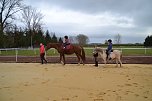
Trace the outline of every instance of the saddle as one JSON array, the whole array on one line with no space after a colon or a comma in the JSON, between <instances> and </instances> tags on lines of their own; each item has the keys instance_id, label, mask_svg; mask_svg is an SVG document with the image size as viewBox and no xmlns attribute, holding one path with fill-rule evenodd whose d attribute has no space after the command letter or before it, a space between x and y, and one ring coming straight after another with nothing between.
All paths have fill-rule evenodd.
<instances>
[{"instance_id":1,"label":"saddle","mask_svg":"<svg viewBox=\"0 0 152 101\"><path fill-rule=\"evenodd\" d=\"M62 46L64 50L68 50L72 49L72 45L70 43L68 44L64 45L66 46Z\"/></svg>"},{"instance_id":2,"label":"saddle","mask_svg":"<svg viewBox=\"0 0 152 101\"><path fill-rule=\"evenodd\" d=\"M113 51L112 49L109 54L107 50L106 53L107 56L106 59L108 59L108 57L112 58L110 56Z\"/></svg>"},{"instance_id":3,"label":"saddle","mask_svg":"<svg viewBox=\"0 0 152 101\"><path fill-rule=\"evenodd\" d=\"M106 53L108 56L108 51L106 49ZM113 51L112 49L110 52L110 55Z\"/></svg>"}]
</instances>

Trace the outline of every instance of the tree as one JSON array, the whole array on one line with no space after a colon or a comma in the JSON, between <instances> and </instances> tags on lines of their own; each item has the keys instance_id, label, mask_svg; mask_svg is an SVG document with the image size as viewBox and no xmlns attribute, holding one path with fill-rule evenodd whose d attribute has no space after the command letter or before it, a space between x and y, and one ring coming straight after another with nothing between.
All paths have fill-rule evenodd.
<instances>
[{"instance_id":1,"label":"tree","mask_svg":"<svg viewBox=\"0 0 152 101\"><path fill-rule=\"evenodd\" d=\"M21 3L22 5L22 0L0 0L0 38L1 42L0 40L0 45L3 45L3 36L4 30L5 28L10 26L13 22L15 19L15 14L20 11L21 11L22 7Z\"/></svg>"},{"instance_id":2,"label":"tree","mask_svg":"<svg viewBox=\"0 0 152 101\"><path fill-rule=\"evenodd\" d=\"M118 34L114 36L114 43L117 44L121 44L121 36L122 35Z\"/></svg>"},{"instance_id":3,"label":"tree","mask_svg":"<svg viewBox=\"0 0 152 101\"><path fill-rule=\"evenodd\" d=\"M46 44L51 42L51 38L48 30L47 29L45 38Z\"/></svg>"},{"instance_id":4,"label":"tree","mask_svg":"<svg viewBox=\"0 0 152 101\"><path fill-rule=\"evenodd\" d=\"M69 36L69 39L71 43L77 43L76 36Z\"/></svg>"},{"instance_id":5,"label":"tree","mask_svg":"<svg viewBox=\"0 0 152 101\"><path fill-rule=\"evenodd\" d=\"M58 41L56 36L54 32L52 39L52 42L55 43L59 42Z\"/></svg>"},{"instance_id":6,"label":"tree","mask_svg":"<svg viewBox=\"0 0 152 101\"><path fill-rule=\"evenodd\" d=\"M42 24L42 22L43 16L41 12L36 10L37 9L30 7L32 6L28 6L24 8L22 14L22 21L25 25L27 29L28 28L30 30L37 31L41 28Z\"/></svg>"},{"instance_id":7,"label":"tree","mask_svg":"<svg viewBox=\"0 0 152 101\"><path fill-rule=\"evenodd\" d=\"M106 39L104 44L108 44L108 39L107 41Z\"/></svg>"},{"instance_id":8,"label":"tree","mask_svg":"<svg viewBox=\"0 0 152 101\"><path fill-rule=\"evenodd\" d=\"M35 35L34 33L33 41L34 45L39 46L40 42L41 43L45 44L45 37L42 30L41 29L39 30L38 31Z\"/></svg>"},{"instance_id":9,"label":"tree","mask_svg":"<svg viewBox=\"0 0 152 101\"><path fill-rule=\"evenodd\" d=\"M151 47L152 45L152 35L148 36L145 38L144 46L147 47Z\"/></svg>"},{"instance_id":10,"label":"tree","mask_svg":"<svg viewBox=\"0 0 152 101\"><path fill-rule=\"evenodd\" d=\"M22 14L22 21L26 27L29 31L31 36L31 48L32 46L32 38L34 34L38 31L39 31L42 26L42 20L43 16L41 12L38 11L30 6L28 6L24 8Z\"/></svg>"},{"instance_id":11,"label":"tree","mask_svg":"<svg viewBox=\"0 0 152 101\"><path fill-rule=\"evenodd\" d=\"M78 42L80 45L84 45L88 43L89 39L86 35L80 34L76 36L77 43Z\"/></svg>"},{"instance_id":12,"label":"tree","mask_svg":"<svg viewBox=\"0 0 152 101\"><path fill-rule=\"evenodd\" d=\"M59 43L63 43L63 41L61 37L59 39Z\"/></svg>"},{"instance_id":13,"label":"tree","mask_svg":"<svg viewBox=\"0 0 152 101\"><path fill-rule=\"evenodd\" d=\"M15 16L14 16L17 12L21 11L22 7L21 8L22 0L0 0L0 29L3 33L4 28L5 28L10 25L11 25L13 21L11 21L15 19Z\"/></svg>"}]
</instances>

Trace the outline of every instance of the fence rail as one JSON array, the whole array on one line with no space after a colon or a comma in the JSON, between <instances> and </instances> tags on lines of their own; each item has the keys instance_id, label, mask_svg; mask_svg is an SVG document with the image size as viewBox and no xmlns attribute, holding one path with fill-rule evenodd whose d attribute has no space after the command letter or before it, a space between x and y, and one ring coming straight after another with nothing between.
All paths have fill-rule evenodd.
<instances>
[{"instance_id":1,"label":"fence rail","mask_svg":"<svg viewBox=\"0 0 152 101\"><path fill-rule=\"evenodd\" d=\"M19 54L20 51L32 51L32 53L30 54L36 54L34 55L39 56L39 49L37 48L32 49L34 48L7 48L5 49L0 49L0 56L10 56L8 55L4 55L3 52L3 51L7 52L11 51L15 52L13 53L13 57L14 55L16 60L15 59L16 63L18 61L18 57L22 56L22 55ZM132 50L139 50L137 52L140 50L142 50L142 54L145 55L147 55L150 51L151 57L152 55L152 48L112 48L114 49L121 50L123 54L124 53L128 53L127 52L129 53L131 49ZM90 47L84 47L85 51L89 53L90 54L92 54L92 52L94 48ZM58 52L54 49L51 49L52 52L53 50L53 54L56 54ZM27 54L29 54L30 53L26 52L23 56L27 56L31 56ZM105 49L107 48L102 48ZM128 49L129 51L127 51Z\"/></svg>"}]
</instances>

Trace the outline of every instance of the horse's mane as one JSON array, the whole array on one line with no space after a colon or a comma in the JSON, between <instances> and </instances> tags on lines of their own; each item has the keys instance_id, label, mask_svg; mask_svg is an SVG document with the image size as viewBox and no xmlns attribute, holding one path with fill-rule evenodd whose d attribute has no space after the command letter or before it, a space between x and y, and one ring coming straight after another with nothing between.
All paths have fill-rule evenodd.
<instances>
[{"instance_id":1,"label":"horse's mane","mask_svg":"<svg viewBox=\"0 0 152 101\"><path fill-rule=\"evenodd\" d=\"M104 50L100 47L95 47L94 51L103 53Z\"/></svg>"},{"instance_id":2,"label":"horse's mane","mask_svg":"<svg viewBox=\"0 0 152 101\"><path fill-rule=\"evenodd\" d=\"M56 44L57 45L62 43L48 43L51 44Z\"/></svg>"}]
</instances>

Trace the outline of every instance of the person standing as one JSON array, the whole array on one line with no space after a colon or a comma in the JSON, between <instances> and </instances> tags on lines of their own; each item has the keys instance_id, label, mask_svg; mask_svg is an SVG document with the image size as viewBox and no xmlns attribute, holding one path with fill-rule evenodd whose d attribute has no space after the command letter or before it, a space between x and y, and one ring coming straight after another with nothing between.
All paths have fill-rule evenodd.
<instances>
[{"instance_id":1,"label":"person standing","mask_svg":"<svg viewBox=\"0 0 152 101\"><path fill-rule=\"evenodd\" d=\"M41 42L40 44L40 54L41 62L43 65L43 60L44 60L46 64L47 62L47 61L44 56L45 56L45 49L43 44Z\"/></svg>"},{"instance_id":2,"label":"person standing","mask_svg":"<svg viewBox=\"0 0 152 101\"><path fill-rule=\"evenodd\" d=\"M95 64L94 66L98 67L98 61L97 56L98 58L98 53L95 51L94 51L96 47L95 45L94 48L93 53Z\"/></svg>"}]
</instances>

